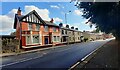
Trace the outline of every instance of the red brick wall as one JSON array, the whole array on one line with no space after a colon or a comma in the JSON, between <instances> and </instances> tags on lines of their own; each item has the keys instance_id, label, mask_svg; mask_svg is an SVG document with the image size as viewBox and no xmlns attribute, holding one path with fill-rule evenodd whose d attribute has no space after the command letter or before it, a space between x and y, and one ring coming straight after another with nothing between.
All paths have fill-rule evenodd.
<instances>
[{"instance_id":1,"label":"red brick wall","mask_svg":"<svg viewBox=\"0 0 120 70\"><path fill-rule=\"evenodd\" d=\"M24 36L22 36L22 46L26 46L26 37Z\"/></svg>"},{"instance_id":2,"label":"red brick wall","mask_svg":"<svg viewBox=\"0 0 120 70\"><path fill-rule=\"evenodd\" d=\"M22 32L24 30L28 30L28 23L22 22L21 24L22 28Z\"/></svg>"}]
</instances>

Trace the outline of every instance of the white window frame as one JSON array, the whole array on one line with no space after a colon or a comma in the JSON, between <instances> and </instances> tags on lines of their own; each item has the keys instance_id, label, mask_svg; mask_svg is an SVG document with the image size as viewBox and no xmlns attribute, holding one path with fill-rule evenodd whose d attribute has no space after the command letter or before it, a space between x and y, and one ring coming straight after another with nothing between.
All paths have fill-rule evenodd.
<instances>
[{"instance_id":1,"label":"white window frame","mask_svg":"<svg viewBox=\"0 0 120 70\"><path fill-rule=\"evenodd\" d=\"M34 39L33 42L32 44L39 44L39 35L33 35L32 35L32 39L33 39L35 38L33 36L38 36L38 43L34 43Z\"/></svg>"},{"instance_id":2,"label":"white window frame","mask_svg":"<svg viewBox=\"0 0 120 70\"><path fill-rule=\"evenodd\" d=\"M45 26L44 27L44 31L47 32L49 31L49 27L47 26ZM46 28L46 27L47 27L47 31Z\"/></svg>"},{"instance_id":3,"label":"white window frame","mask_svg":"<svg viewBox=\"0 0 120 70\"><path fill-rule=\"evenodd\" d=\"M31 44L31 39L30 35L29 35L25 36L26 38L26 45L30 45ZM30 40L30 43L28 43L27 38L29 36L30 38L29 42Z\"/></svg>"},{"instance_id":4,"label":"white window frame","mask_svg":"<svg viewBox=\"0 0 120 70\"><path fill-rule=\"evenodd\" d=\"M55 27L53 27L53 32L57 32L57 28Z\"/></svg>"},{"instance_id":5,"label":"white window frame","mask_svg":"<svg viewBox=\"0 0 120 70\"><path fill-rule=\"evenodd\" d=\"M36 31L39 31L40 30L40 25L39 24L36 24ZM37 28L37 27L39 27ZM38 29L39 28L39 29Z\"/></svg>"},{"instance_id":6,"label":"white window frame","mask_svg":"<svg viewBox=\"0 0 120 70\"><path fill-rule=\"evenodd\" d=\"M32 23L28 23L28 30L32 30L33 28L32 27ZM30 28L30 26L31 26L31 27Z\"/></svg>"}]
</instances>

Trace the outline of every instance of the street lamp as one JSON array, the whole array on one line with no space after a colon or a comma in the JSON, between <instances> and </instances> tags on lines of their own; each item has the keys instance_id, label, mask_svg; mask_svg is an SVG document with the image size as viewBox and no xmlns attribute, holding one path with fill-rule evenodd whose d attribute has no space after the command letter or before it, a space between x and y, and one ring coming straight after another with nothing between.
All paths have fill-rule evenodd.
<instances>
[{"instance_id":1,"label":"street lamp","mask_svg":"<svg viewBox=\"0 0 120 70\"><path fill-rule=\"evenodd\" d=\"M67 14L68 14L72 11L68 11L68 13L65 13L65 22L67 25ZM66 40L67 38L67 44L69 44L69 37L67 35Z\"/></svg>"},{"instance_id":2,"label":"street lamp","mask_svg":"<svg viewBox=\"0 0 120 70\"><path fill-rule=\"evenodd\" d=\"M69 13L65 13L65 22L67 25L67 14L68 14L72 11L67 12Z\"/></svg>"}]
</instances>

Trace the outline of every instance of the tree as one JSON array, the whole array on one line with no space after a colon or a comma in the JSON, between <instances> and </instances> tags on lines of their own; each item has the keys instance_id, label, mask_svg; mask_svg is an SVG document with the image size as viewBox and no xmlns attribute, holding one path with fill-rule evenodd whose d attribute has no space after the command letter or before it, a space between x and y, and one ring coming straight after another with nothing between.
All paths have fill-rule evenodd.
<instances>
[{"instance_id":1,"label":"tree","mask_svg":"<svg viewBox=\"0 0 120 70\"><path fill-rule=\"evenodd\" d=\"M120 12L119 14L120 10L120 2L76 2L76 5L75 5L78 9L82 10L83 14L82 16L87 19L88 19L88 20L87 24L88 22L92 23L93 26L95 24L97 28L98 28L103 32L107 33L111 33L115 36L117 40L120 40Z\"/></svg>"}]
</instances>

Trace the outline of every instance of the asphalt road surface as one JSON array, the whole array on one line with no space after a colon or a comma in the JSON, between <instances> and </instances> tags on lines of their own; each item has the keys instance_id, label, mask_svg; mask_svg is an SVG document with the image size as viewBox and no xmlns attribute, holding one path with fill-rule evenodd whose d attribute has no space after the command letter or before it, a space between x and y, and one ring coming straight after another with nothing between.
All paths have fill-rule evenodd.
<instances>
[{"instance_id":1,"label":"asphalt road surface","mask_svg":"<svg viewBox=\"0 0 120 70\"><path fill-rule=\"evenodd\" d=\"M64 68L68 69L79 60L83 58L91 52L100 47L107 42L111 40L110 39L108 40L102 40L89 42L83 43L72 44L67 46L57 48L53 49L46 50L42 51L39 51L31 53L24 54L12 56L7 57L3 57L1 63L2 61L2 65L0 67L4 68L2 69L7 68Z\"/></svg>"}]
</instances>

